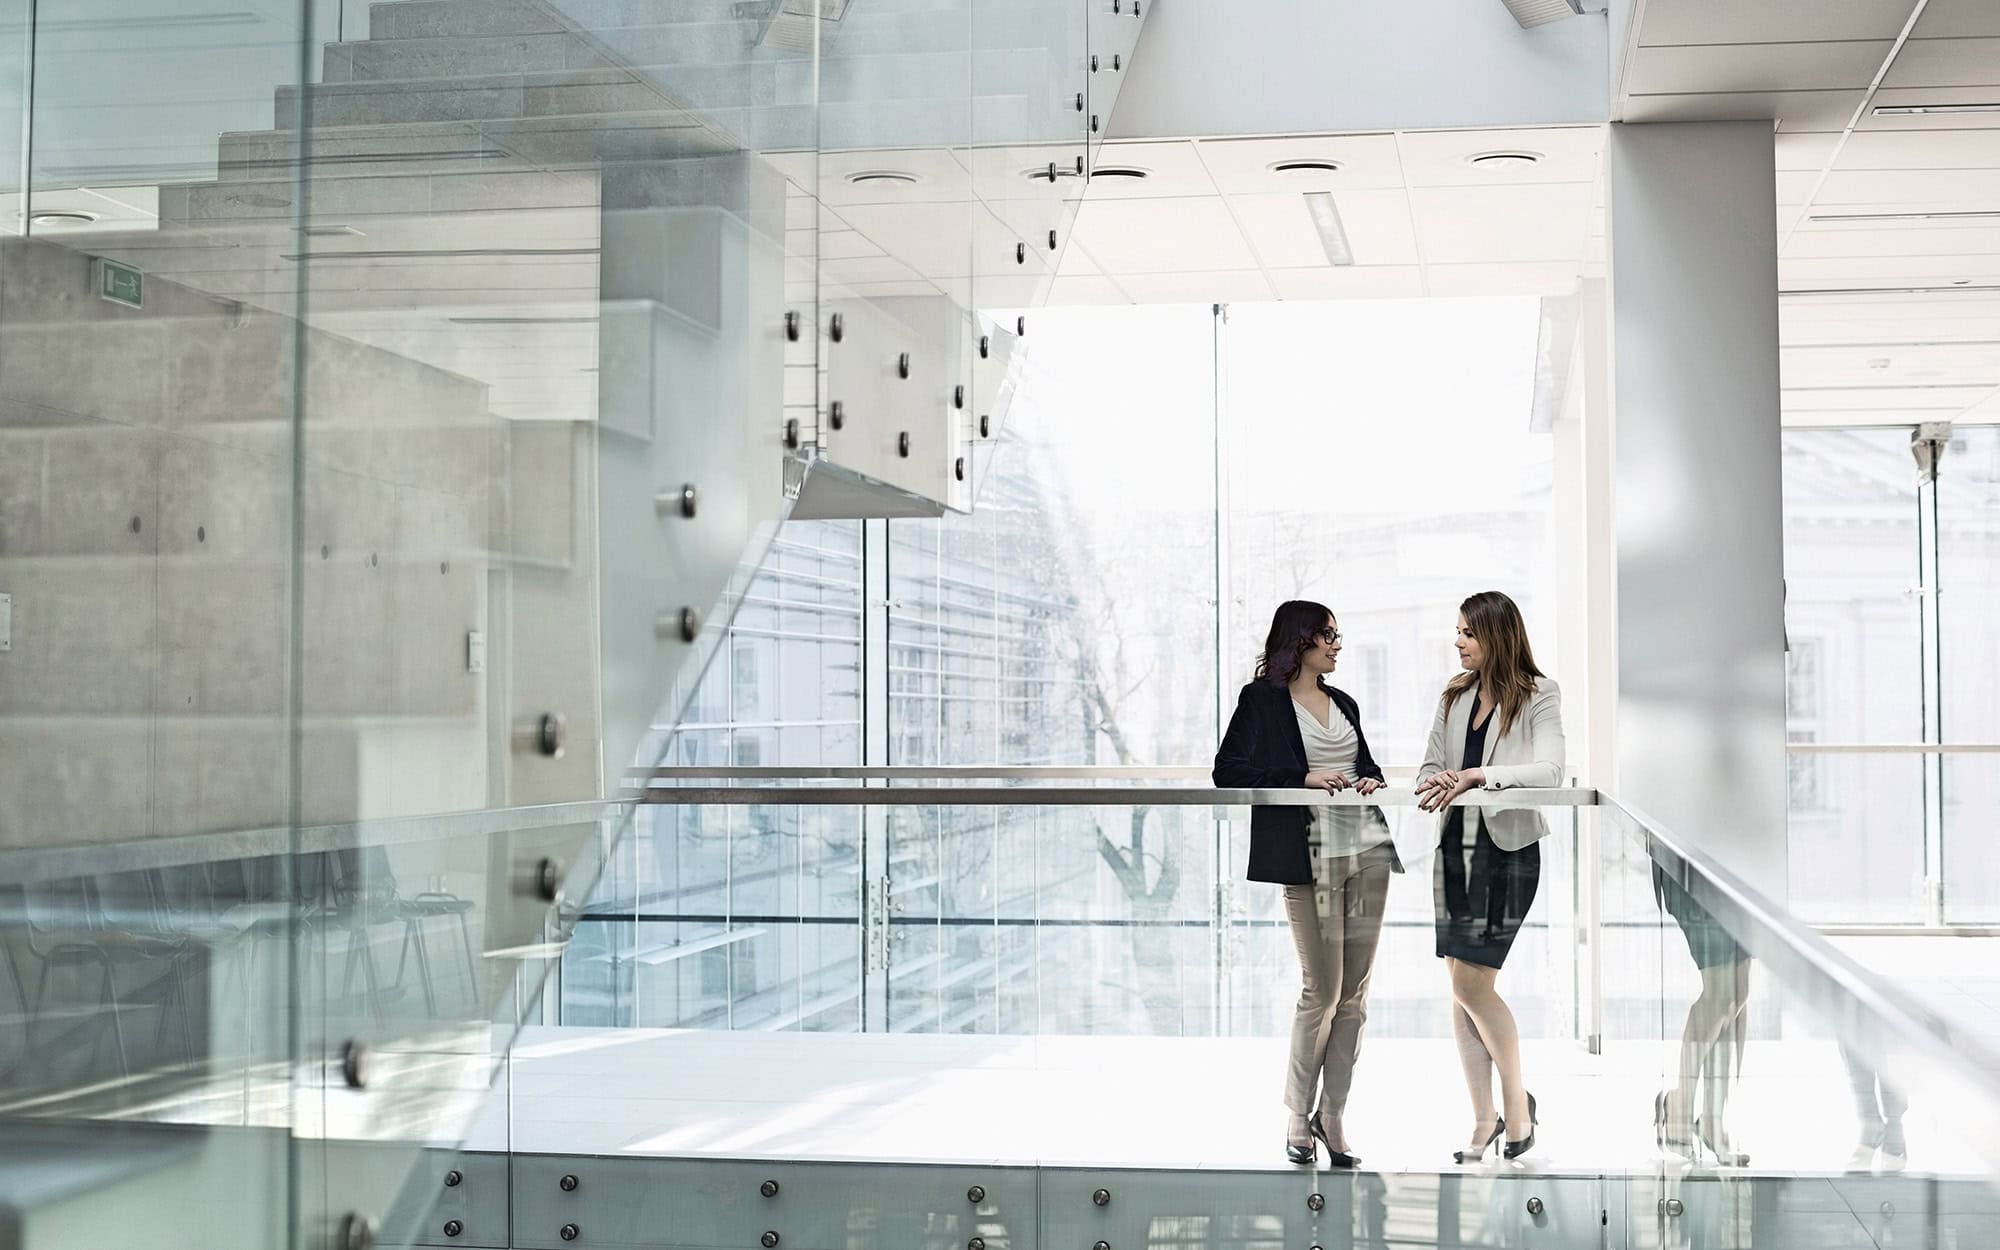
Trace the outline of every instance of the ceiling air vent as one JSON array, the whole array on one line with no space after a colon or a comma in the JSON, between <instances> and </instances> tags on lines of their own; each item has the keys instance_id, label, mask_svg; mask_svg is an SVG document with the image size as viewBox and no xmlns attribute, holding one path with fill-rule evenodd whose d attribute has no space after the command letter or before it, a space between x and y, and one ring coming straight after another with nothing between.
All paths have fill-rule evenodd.
<instances>
[{"instance_id":1,"label":"ceiling air vent","mask_svg":"<svg viewBox=\"0 0 2000 1250\"><path fill-rule=\"evenodd\" d=\"M894 170L863 170L846 175L846 180L852 185L908 185L917 183L919 179L915 174Z\"/></svg>"},{"instance_id":2,"label":"ceiling air vent","mask_svg":"<svg viewBox=\"0 0 2000 1250\"><path fill-rule=\"evenodd\" d=\"M1298 159L1281 161L1270 166L1271 171L1282 176L1291 176L1329 174L1340 172L1342 166L1340 162L1327 159Z\"/></svg>"},{"instance_id":3,"label":"ceiling air vent","mask_svg":"<svg viewBox=\"0 0 2000 1250\"><path fill-rule=\"evenodd\" d=\"M1149 176L1149 171L1132 166L1107 165L1096 167L1092 172L1093 179L1112 178L1134 180L1142 180Z\"/></svg>"},{"instance_id":4,"label":"ceiling air vent","mask_svg":"<svg viewBox=\"0 0 2000 1250\"><path fill-rule=\"evenodd\" d=\"M1521 150L1480 152L1467 158L1467 163L1475 168L1491 170L1524 168L1537 164L1541 158L1539 153Z\"/></svg>"}]
</instances>

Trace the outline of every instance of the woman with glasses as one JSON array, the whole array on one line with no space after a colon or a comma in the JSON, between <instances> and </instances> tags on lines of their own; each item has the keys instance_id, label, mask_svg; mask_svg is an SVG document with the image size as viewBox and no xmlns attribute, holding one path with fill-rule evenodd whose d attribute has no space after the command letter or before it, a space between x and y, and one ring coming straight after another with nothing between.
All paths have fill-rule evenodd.
<instances>
[{"instance_id":1,"label":"woman with glasses","mask_svg":"<svg viewBox=\"0 0 2000 1250\"><path fill-rule=\"evenodd\" d=\"M1291 1035L1284 1095L1290 1114L1285 1153L1293 1163L1315 1162L1315 1138L1326 1145L1332 1166L1352 1168L1360 1159L1349 1152L1342 1119L1359 1049L1370 971L1381 932L1389 875L1402 869L1380 810L1371 806L1254 806L1251 815L1248 879L1283 885L1287 919L1299 956L1302 984ZM1319 603L1290 600L1277 608L1253 681L1244 687L1215 759L1212 777L1220 788L1308 788L1371 794L1383 785L1383 775L1369 751L1355 700L1327 682L1341 651L1341 636L1331 611Z\"/></svg>"},{"instance_id":2,"label":"woman with glasses","mask_svg":"<svg viewBox=\"0 0 2000 1250\"><path fill-rule=\"evenodd\" d=\"M1537 891L1540 872L1539 841L1549 830L1538 809L1490 810L1454 806L1456 800L1474 788L1555 787L1562 781L1566 753L1558 687L1536 667L1520 610L1507 595L1491 591L1473 595L1461 604L1455 643L1462 671L1447 684L1437 710L1415 791L1422 810L1443 813L1434 879L1436 954L1446 962L1452 983L1454 1032L1476 1121L1468 1148L1453 1153L1458 1163L1477 1162L1503 1133L1505 1157L1516 1158L1533 1147L1537 1118L1535 1100L1523 1084L1516 1021L1496 988L1497 977ZM1497 1070L1503 1105L1496 1110L1491 1084Z\"/></svg>"}]
</instances>

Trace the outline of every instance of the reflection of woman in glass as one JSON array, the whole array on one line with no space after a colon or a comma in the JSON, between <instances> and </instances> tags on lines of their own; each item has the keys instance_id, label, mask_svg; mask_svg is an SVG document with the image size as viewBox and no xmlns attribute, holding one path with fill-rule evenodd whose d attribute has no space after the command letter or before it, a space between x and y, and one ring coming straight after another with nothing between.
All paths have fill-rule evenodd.
<instances>
[{"instance_id":1,"label":"reflection of woman in glass","mask_svg":"<svg viewBox=\"0 0 2000 1250\"><path fill-rule=\"evenodd\" d=\"M1749 990L1749 955L1703 905L1663 866L1655 862L1652 875L1656 899L1681 930L1700 977L1701 991L1689 1008L1684 1024L1676 1084L1657 1095L1654 1109L1656 1137L1664 1149L1698 1162L1697 1141L1720 1166L1748 1166L1749 1158L1732 1148L1724 1124L1724 1112L1745 1048L1744 1022Z\"/></svg>"},{"instance_id":2,"label":"reflection of woman in glass","mask_svg":"<svg viewBox=\"0 0 2000 1250\"><path fill-rule=\"evenodd\" d=\"M1283 885L1287 918L1298 952L1303 983L1292 1028L1285 1097L1291 1116L1285 1153L1294 1163L1313 1163L1319 1138L1336 1167L1354 1167L1342 1121L1366 1016L1367 985L1381 931L1389 874L1402 871L1381 812L1372 806L1260 806L1252 808L1248 878ZM1354 699L1327 683L1341 650L1341 637L1329 609L1315 602L1289 601L1277 608L1254 680L1244 687L1214 763L1213 782L1223 788L1313 788L1371 794L1383 785L1383 775L1369 752Z\"/></svg>"},{"instance_id":3,"label":"reflection of woman in glass","mask_svg":"<svg viewBox=\"0 0 2000 1250\"><path fill-rule=\"evenodd\" d=\"M1494 810L1453 806L1454 801L1473 788L1552 787L1561 783L1566 752L1558 687L1536 668L1520 611L1507 595L1490 591L1473 595L1461 605L1455 644L1463 671L1448 683L1437 710L1415 792L1424 811L1443 811L1435 875L1436 954L1447 962L1452 987L1454 1032L1475 1117L1469 1148L1453 1153L1460 1163L1477 1161L1505 1133L1504 1153L1511 1159L1527 1152L1534 1144L1537 1108L1522 1079L1516 1021L1496 988L1497 977L1537 891L1540 873L1539 840L1549 831L1538 809ZM1503 1106L1493 1102L1492 1076L1498 1070Z\"/></svg>"}]
</instances>

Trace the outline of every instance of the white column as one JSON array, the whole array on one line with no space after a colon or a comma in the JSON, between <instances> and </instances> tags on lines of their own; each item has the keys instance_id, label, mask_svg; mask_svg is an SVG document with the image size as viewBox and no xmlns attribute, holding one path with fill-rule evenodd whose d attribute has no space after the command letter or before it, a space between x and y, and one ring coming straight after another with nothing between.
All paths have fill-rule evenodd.
<instances>
[{"instance_id":1,"label":"white column","mask_svg":"<svg viewBox=\"0 0 2000 1250\"><path fill-rule=\"evenodd\" d=\"M1613 396L1612 470L1615 520L1617 678L1616 795L1782 902L1786 892L1786 796L1775 188L1772 126L1767 122L1612 125L1608 154Z\"/></svg>"}]
</instances>

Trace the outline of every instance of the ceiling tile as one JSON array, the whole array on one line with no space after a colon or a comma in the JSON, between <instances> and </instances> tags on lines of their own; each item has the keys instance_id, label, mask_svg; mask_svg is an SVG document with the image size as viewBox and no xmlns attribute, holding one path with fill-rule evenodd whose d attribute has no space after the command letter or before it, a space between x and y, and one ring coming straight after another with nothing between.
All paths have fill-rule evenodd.
<instances>
[{"instance_id":1,"label":"ceiling tile","mask_svg":"<svg viewBox=\"0 0 2000 1250\"><path fill-rule=\"evenodd\" d=\"M1210 195L1216 188L1193 143L1184 141L1106 143L1101 146L1092 167L1127 166L1145 170L1148 176L1143 179L1117 177L1091 178L1087 194L1091 200L1106 199Z\"/></svg>"},{"instance_id":2,"label":"ceiling tile","mask_svg":"<svg viewBox=\"0 0 2000 1250\"><path fill-rule=\"evenodd\" d=\"M1418 298L1423 295L1422 272L1417 266L1359 266L1338 268L1324 266L1314 269L1273 269L1268 275L1281 300L1322 300L1376 298Z\"/></svg>"},{"instance_id":3,"label":"ceiling tile","mask_svg":"<svg viewBox=\"0 0 2000 1250\"><path fill-rule=\"evenodd\" d=\"M1102 269L1084 247L1072 238L1071 242L1063 248L1058 264L1058 276L1096 276L1102 274Z\"/></svg>"},{"instance_id":4,"label":"ceiling tile","mask_svg":"<svg viewBox=\"0 0 2000 1250\"><path fill-rule=\"evenodd\" d=\"M1325 248L1307 209L1303 193L1230 196L1230 205L1263 266L1293 268L1328 264ZM1330 193L1357 266L1416 264L1417 248L1406 195L1402 191L1356 190Z\"/></svg>"},{"instance_id":5,"label":"ceiling tile","mask_svg":"<svg viewBox=\"0 0 2000 1250\"><path fill-rule=\"evenodd\" d=\"M1395 136L1384 134L1362 135L1200 140L1196 148L1218 188L1228 193L1244 193L1365 188L1400 188L1404 182ZM1278 174L1270 166L1282 161L1307 159L1337 161L1342 168L1331 174Z\"/></svg>"},{"instance_id":6,"label":"ceiling tile","mask_svg":"<svg viewBox=\"0 0 2000 1250\"><path fill-rule=\"evenodd\" d=\"M1798 171L1820 172L1840 147L1841 135L1837 132L1781 132L1774 136L1776 167L1779 172Z\"/></svg>"},{"instance_id":7,"label":"ceiling tile","mask_svg":"<svg viewBox=\"0 0 2000 1250\"><path fill-rule=\"evenodd\" d=\"M816 176L819 196L824 203L836 206L875 203L907 203L946 200L969 201L974 193L971 176L959 159L945 148L824 152L815 163L808 160L797 171L802 176ZM852 176L869 172L912 175L916 182L882 181L852 182Z\"/></svg>"},{"instance_id":8,"label":"ceiling tile","mask_svg":"<svg viewBox=\"0 0 2000 1250\"><path fill-rule=\"evenodd\" d=\"M1938 38L2000 36L2000 7L1987 0L1929 0L1915 32L1918 37Z\"/></svg>"},{"instance_id":9,"label":"ceiling tile","mask_svg":"<svg viewBox=\"0 0 2000 1250\"><path fill-rule=\"evenodd\" d=\"M1579 280L1579 264L1575 262L1558 263L1430 264L1425 269L1427 292L1433 298L1519 295L1559 295L1574 292Z\"/></svg>"},{"instance_id":10,"label":"ceiling tile","mask_svg":"<svg viewBox=\"0 0 2000 1250\"><path fill-rule=\"evenodd\" d=\"M1987 227L1931 227L1915 224L1870 228L1831 226L1822 222L1810 222L1791 236L1783 254L1788 258L1800 259L1865 256L1960 256L2000 254L2000 218Z\"/></svg>"},{"instance_id":11,"label":"ceiling tile","mask_svg":"<svg viewBox=\"0 0 2000 1250\"><path fill-rule=\"evenodd\" d=\"M1842 170L1937 169L2000 169L2000 114L1988 119L1996 125L1993 129L1962 129L1879 131L1855 131L1841 150L1837 167Z\"/></svg>"},{"instance_id":12,"label":"ceiling tile","mask_svg":"<svg viewBox=\"0 0 2000 1250\"><path fill-rule=\"evenodd\" d=\"M1938 169L1887 171L1852 171L1836 169L1828 177L1813 200L1815 209L1827 205L1895 205L1916 204L1970 211L2000 209L2000 169Z\"/></svg>"},{"instance_id":13,"label":"ceiling tile","mask_svg":"<svg viewBox=\"0 0 2000 1250\"><path fill-rule=\"evenodd\" d=\"M1122 274L1117 282L1135 301L1145 303L1190 303L1267 301L1274 297L1271 288L1261 271L1247 270Z\"/></svg>"},{"instance_id":14,"label":"ceiling tile","mask_svg":"<svg viewBox=\"0 0 2000 1250\"><path fill-rule=\"evenodd\" d=\"M1678 95L1631 95L1624 104L1622 121L1640 123L1675 121L1776 120L1782 130L1823 131L1845 129L1863 99L1864 91L1858 88L1822 91L1709 93Z\"/></svg>"},{"instance_id":15,"label":"ceiling tile","mask_svg":"<svg viewBox=\"0 0 2000 1250\"><path fill-rule=\"evenodd\" d=\"M1052 285L1048 303L1052 305L1086 305L1129 304L1132 300L1109 278L1090 276L1057 277Z\"/></svg>"},{"instance_id":16,"label":"ceiling tile","mask_svg":"<svg viewBox=\"0 0 2000 1250\"><path fill-rule=\"evenodd\" d=\"M1556 261L1575 262L1583 256L1591 211L1591 187L1585 184L1559 184L1551 186L1417 188L1410 193L1424 260L1428 264Z\"/></svg>"},{"instance_id":17,"label":"ceiling tile","mask_svg":"<svg viewBox=\"0 0 2000 1250\"><path fill-rule=\"evenodd\" d=\"M1121 279L1127 274L1255 269L1257 261L1219 197L1085 202L1074 234L1108 273Z\"/></svg>"},{"instance_id":18,"label":"ceiling tile","mask_svg":"<svg viewBox=\"0 0 2000 1250\"><path fill-rule=\"evenodd\" d=\"M1884 80L1885 88L1918 88L1948 86L1992 86L2000 82L2000 37L1983 38L1913 39L1905 44Z\"/></svg>"},{"instance_id":19,"label":"ceiling tile","mask_svg":"<svg viewBox=\"0 0 2000 1250\"><path fill-rule=\"evenodd\" d=\"M921 204L862 204L843 206L842 211L851 226L883 250L927 277L962 275L972 270L974 216L970 206L954 203Z\"/></svg>"},{"instance_id":20,"label":"ceiling tile","mask_svg":"<svg viewBox=\"0 0 2000 1250\"><path fill-rule=\"evenodd\" d=\"M1784 4L1746 3L1741 0L1651 0L1645 7L1640 44L1781 43L1796 40L1891 40L1900 32L1910 13L1913 0L1814 0L1809 20L1801 20L1800 10ZM1958 0L1967 4L1980 4L1985 0Z\"/></svg>"},{"instance_id":21,"label":"ceiling tile","mask_svg":"<svg viewBox=\"0 0 2000 1250\"><path fill-rule=\"evenodd\" d=\"M1780 289L1789 290L1812 288L1842 289L1867 288L1942 287L1962 282L1971 285L1986 285L2000 280L2000 255L1827 258L1779 258Z\"/></svg>"},{"instance_id":22,"label":"ceiling tile","mask_svg":"<svg viewBox=\"0 0 2000 1250\"><path fill-rule=\"evenodd\" d=\"M1598 176L1605 136L1602 126L1553 128L1410 132L1399 136L1409 186L1478 186L1558 182L1591 182ZM1470 165L1469 157L1497 151L1528 151L1542 158L1532 164L1511 163L1488 165Z\"/></svg>"},{"instance_id":23,"label":"ceiling tile","mask_svg":"<svg viewBox=\"0 0 2000 1250\"><path fill-rule=\"evenodd\" d=\"M1630 95L1805 91L1867 87L1893 46L1890 40L1873 41L1726 45L1695 47L1646 47L1633 52L1627 66L1623 89Z\"/></svg>"}]
</instances>

